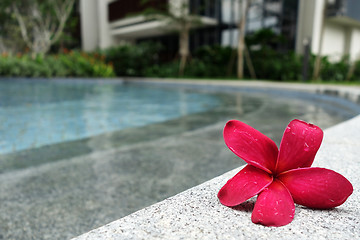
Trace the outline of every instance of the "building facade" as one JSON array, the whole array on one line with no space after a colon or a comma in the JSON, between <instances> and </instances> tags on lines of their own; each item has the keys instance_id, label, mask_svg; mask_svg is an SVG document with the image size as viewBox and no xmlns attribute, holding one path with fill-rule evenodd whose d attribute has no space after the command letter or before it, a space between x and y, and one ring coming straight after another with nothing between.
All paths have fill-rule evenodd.
<instances>
[{"instance_id":1,"label":"building facade","mask_svg":"<svg viewBox=\"0 0 360 240\"><path fill-rule=\"evenodd\" d=\"M360 1L356 0L318 0L314 1L310 0L299 0L299 10L296 41L296 52L302 53L304 49L304 42L310 42L312 53L329 56L331 60L339 60L342 56L347 55L353 60L360 59Z\"/></svg>"},{"instance_id":2,"label":"building facade","mask_svg":"<svg viewBox=\"0 0 360 240\"><path fill-rule=\"evenodd\" d=\"M105 48L126 42L134 43L147 40L154 40L160 42L171 50L176 51L178 44L176 33L170 31L173 26L169 26L167 21L146 18L142 13L147 9L156 9L162 11L170 11L175 15L179 10L182 3L187 7L187 13L199 16L201 24L196 26L190 37L190 49L195 49L200 46L218 44L224 46L236 46L238 37L237 25L241 16L240 12L240 0L151 0L147 1L137 0L80 0L82 39L82 50L90 51L99 48ZM304 45L309 42L311 51L315 54L328 55L332 59L337 60L345 55L349 55L351 60L359 59L360 52L360 1L355 0L252 0L248 11L246 28L247 34L263 28L270 28L275 32L283 35L288 40L286 44L279 45L280 50L294 50L301 55L304 51Z\"/></svg>"}]
</instances>

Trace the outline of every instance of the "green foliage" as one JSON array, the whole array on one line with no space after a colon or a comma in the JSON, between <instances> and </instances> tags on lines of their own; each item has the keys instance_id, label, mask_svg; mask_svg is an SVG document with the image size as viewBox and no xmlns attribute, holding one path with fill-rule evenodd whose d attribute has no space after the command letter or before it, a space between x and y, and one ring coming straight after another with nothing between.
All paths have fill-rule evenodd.
<instances>
[{"instance_id":1,"label":"green foliage","mask_svg":"<svg viewBox=\"0 0 360 240\"><path fill-rule=\"evenodd\" d=\"M71 12L66 22L62 33L58 40L51 47L49 53L57 53L62 52L64 48L71 49L77 49L81 48L80 38L79 33L80 17L78 13L78 10L74 7Z\"/></svg>"},{"instance_id":2,"label":"green foliage","mask_svg":"<svg viewBox=\"0 0 360 240\"><path fill-rule=\"evenodd\" d=\"M350 80L360 82L360 60L355 63L355 67L353 75L350 79Z\"/></svg>"},{"instance_id":3,"label":"green foliage","mask_svg":"<svg viewBox=\"0 0 360 240\"><path fill-rule=\"evenodd\" d=\"M15 77L114 77L114 73L113 68L110 64L106 64L98 55L91 55L81 52L77 52L62 53L64 54L45 56L39 55L32 59L29 55L24 55L10 56L3 54L0 58L0 76Z\"/></svg>"},{"instance_id":4,"label":"green foliage","mask_svg":"<svg viewBox=\"0 0 360 240\"><path fill-rule=\"evenodd\" d=\"M278 45L286 42L284 38L274 33L269 30L265 29L247 37L246 41L254 68L258 79L268 80L289 81L302 81L302 56L298 55L291 51L287 52L282 52L278 50ZM170 78L178 77L179 69L179 60L177 59L170 62L161 62L161 46L150 42L144 42L136 45L125 45L112 48L99 52L104 55L107 62L114 65L117 76L172 77ZM199 48L194 52L185 69L184 77L201 78L222 78L235 77L236 57L236 49L232 49L228 47L214 46L204 46ZM349 62L347 56L337 62L332 62L326 57L322 58L321 81L345 81L349 70ZM350 80L360 80L360 63L359 61ZM311 55L309 63L309 77L312 74L315 57ZM250 79L250 76L247 64L245 64L245 77Z\"/></svg>"},{"instance_id":5,"label":"green foliage","mask_svg":"<svg viewBox=\"0 0 360 240\"><path fill-rule=\"evenodd\" d=\"M159 64L155 64L150 66L145 69L144 74L147 77L152 77L169 78L169 77L173 78L178 77L179 69L179 61L172 61L174 62Z\"/></svg>"},{"instance_id":6,"label":"green foliage","mask_svg":"<svg viewBox=\"0 0 360 240\"><path fill-rule=\"evenodd\" d=\"M283 53L278 50L278 46L281 45L286 44L286 40L283 36L276 34L270 29L263 29L253 34L246 36L246 43L249 49L252 61L256 72L257 78L262 79L269 79L282 81L291 80L301 80L301 67L302 65L300 56L296 55L293 51ZM245 68L246 72L244 73L249 76L247 69Z\"/></svg>"},{"instance_id":7,"label":"green foliage","mask_svg":"<svg viewBox=\"0 0 360 240\"><path fill-rule=\"evenodd\" d=\"M165 77L178 77L179 69L179 59L168 62L162 62L162 45L151 42L143 42L136 45L123 45L91 53L63 50L66 52L55 55L38 55L34 58L27 54L10 55L4 54L0 59L0 76L49 77L99 77L126 76ZM292 52L278 52L278 44L283 43L284 39L268 30L263 30L247 37L247 44L253 65L258 79L266 79L282 81L301 81L302 57ZM221 78L235 77L236 49L218 46L203 46L194 51L192 57L188 62L183 77L200 78ZM328 57L323 57L321 64L321 81L347 81L350 67L349 57L345 57L339 61L335 62L329 61ZM349 81L360 81L360 61L358 60ZM311 55L309 63L309 77L312 74L315 56ZM245 77L250 78L249 71L245 63Z\"/></svg>"},{"instance_id":8,"label":"green foliage","mask_svg":"<svg viewBox=\"0 0 360 240\"><path fill-rule=\"evenodd\" d=\"M327 57L323 57L321 63L321 71L320 76L321 80L329 80L341 82L341 81L345 81L350 67L349 63L349 59L347 55L340 60L341 61L335 62L330 62Z\"/></svg>"},{"instance_id":9,"label":"green foliage","mask_svg":"<svg viewBox=\"0 0 360 240\"><path fill-rule=\"evenodd\" d=\"M262 47L251 50L250 54L258 79L268 80L289 81L302 81L302 56L298 55L291 51L283 53L277 51L266 44L263 44ZM227 71L233 50L227 47L213 46L204 46L195 51L193 58L189 61L184 73L184 77L207 78L220 78L229 77ZM350 68L350 64L347 56L336 62L331 62L327 57L322 57L321 81L341 82L345 82ZM151 77L178 77L179 61L175 60L169 63L162 63L152 64L146 68L144 76ZM358 61L350 81L360 81L360 61ZM315 57L314 55L310 57L309 66L309 77L312 74ZM249 72L247 66L245 66L245 77L250 78ZM235 77L234 65L230 77Z\"/></svg>"},{"instance_id":10,"label":"green foliage","mask_svg":"<svg viewBox=\"0 0 360 240\"><path fill-rule=\"evenodd\" d=\"M261 48L270 48L275 49L280 43L281 45L286 43L286 38L281 35L279 35L275 33L270 29L265 28L258 31L252 34L248 35L246 35L246 43L249 48L250 48L255 45L261 46Z\"/></svg>"},{"instance_id":11,"label":"green foliage","mask_svg":"<svg viewBox=\"0 0 360 240\"><path fill-rule=\"evenodd\" d=\"M274 33L268 29L264 29L246 37L247 46L250 48L250 52L252 59L258 78L284 81L287 80L301 80L302 78L301 74L302 68L302 56L298 55L293 52L283 52L279 51L279 44L281 45L286 44L286 40L280 35ZM350 67L349 56L345 56L339 61L330 61L328 57L322 57L321 63L320 81L331 81L342 82L346 80ZM312 76L316 56L312 55L309 62L309 70L308 72L310 78ZM350 80L360 79L360 64L358 64L355 69L354 73Z\"/></svg>"},{"instance_id":12,"label":"green foliage","mask_svg":"<svg viewBox=\"0 0 360 240\"><path fill-rule=\"evenodd\" d=\"M185 69L186 74L191 76L208 77L222 77L226 76L227 72L227 66L231 58L232 52L232 48L228 47L223 47L217 45L213 46L204 46L196 50L194 54L194 58L190 62L186 70Z\"/></svg>"},{"instance_id":13,"label":"green foliage","mask_svg":"<svg viewBox=\"0 0 360 240\"><path fill-rule=\"evenodd\" d=\"M271 48L267 47L263 47L258 50L254 50L250 52L252 60L258 79L268 79L284 81L289 80L301 80L301 67L302 65L300 57L293 52L284 53L280 53Z\"/></svg>"},{"instance_id":14,"label":"green foliage","mask_svg":"<svg viewBox=\"0 0 360 240\"><path fill-rule=\"evenodd\" d=\"M145 76L146 68L147 68L158 62L159 54L158 54L161 49L161 45L157 43L149 42L143 42L136 45L123 45L106 49L97 53L105 56L105 61L112 64L114 66L114 70L117 76Z\"/></svg>"},{"instance_id":15,"label":"green foliage","mask_svg":"<svg viewBox=\"0 0 360 240\"><path fill-rule=\"evenodd\" d=\"M231 48L218 46L203 46L195 51L193 58L189 61L185 69L184 76L187 77L222 77L226 76L227 66L229 60L231 56L232 50ZM144 75L148 77L178 77L180 61L175 60L169 63L155 64L148 66L145 70Z\"/></svg>"}]
</instances>

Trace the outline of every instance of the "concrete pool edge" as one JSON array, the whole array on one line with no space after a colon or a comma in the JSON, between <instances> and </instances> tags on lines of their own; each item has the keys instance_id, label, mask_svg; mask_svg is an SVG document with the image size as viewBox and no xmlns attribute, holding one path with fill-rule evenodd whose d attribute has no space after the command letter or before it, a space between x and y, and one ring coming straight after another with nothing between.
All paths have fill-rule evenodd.
<instances>
[{"instance_id":1,"label":"concrete pool edge","mask_svg":"<svg viewBox=\"0 0 360 240\"><path fill-rule=\"evenodd\" d=\"M206 87L215 88L248 88L269 89L284 90L297 91L335 96L348 100L355 103L360 104L360 86L352 85L321 84L313 83L315 84L310 84L298 82L278 82L258 80L238 80L240 81L232 80L207 80L175 79L167 78L169 79L157 78L146 78L126 77L120 79L125 83L137 83L166 84L173 85L198 86L202 88Z\"/></svg>"},{"instance_id":2,"label":"concrete pool edge","mask_svg":"<svg viewBox=\"0 0 360 240\"><path fill-rule=\"evenodd\" d=\"M325 130L324 141L314 162L314 166L325 167L336 171L347 177L352 183L354 187L354 192L344 204L333 210L317 211L297 206L294 222L284 227L278 228L268 228L250 223L252 202L236 210L222 206L218 201L216 195L222 185L240 169L236 169L146 208L73 239L245 239L250 238L259 239L266 238L287 239L291 238L298 239L320 238L325 239L355 239L360 233L358 217L360 213L359 204L360 193L357 187L360 183L360 178L357 174L360 170L360 161L358 157L360 142L360 116L358 116ZM353 92L354 96L360 96L360 89L356 87ZM341 91L341 94L346 94L346 89L340 87ZM317 91L313 87L310 91ZM325 85L324 90L328 89Z\"/></svg>"}]
</instances>

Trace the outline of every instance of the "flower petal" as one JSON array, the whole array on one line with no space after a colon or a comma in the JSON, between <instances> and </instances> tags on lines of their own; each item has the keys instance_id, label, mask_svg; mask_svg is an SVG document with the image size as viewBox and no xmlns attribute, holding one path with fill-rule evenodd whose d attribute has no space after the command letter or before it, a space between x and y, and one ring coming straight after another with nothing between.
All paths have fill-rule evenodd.
<instances>
[{"instance_id":1,"label":"flower petal","mask_svg":"<svg viewBox=\"0 0 360 240\"><path fill-rule=\"evenodd\" d=\"M296 120L291 121L285 130L280 146L276 169L276 173L280 173L288 170L297 168L310 167L312 164L315 156L321 144L323 136L322 129L312 124L307 123L303 121L295 119Z\"/></svg>"},{"instance_id":2,"label":"flower petal","mask_svg":"<svg viewBox=\"0 0 360 240\"><path fill-rule=\"evenodd\" d=\"M301 168L299 169L295 169L279 175L278 178L286 187L292 195L295 203L311 208L326 209L335 207L341 205L352 194L353 190L352 184L347 179L337 172L323 168Z\"/></svg>"},{"instance_id":3,"label":"flower petal","mask_svg":"<svg viewBox=\"0 0 360 240\"><path fill-rule=\"evenodd\" d=\"M279 180L274 180L269 187L265 188L259 195L256 202L251 218L253 223L258 223L267 226L281 226L285 225L289 223L293 220L295 212L295 207L294 202L289 192L283 184Z\"/></svg>"},{"instance_id":4,"label":"flower petal","mask_svg":"<svg viewBox=\"0 0 360 240\"><path fill-rule=\"evenodd\" d=\"M228 147L232 151L238 156L248 163L252 165L262 169L270 173L275 169L275 167L278 151L276 144L269 138L257 130L246 124L242 122L235 120L230 120L225 126L223 133L225 142Z\"/></svg>"},{"instance_id":5,"label":"flower petal","mask_svg":"<svg viewBox=\"0 0 360 240\"><path fill-rule=\"evenodd\" d=\"M272 182L272 177L266 172L251 165L247 165L225 184L220 190L218 194L218 198L223 205L230 206L234 206L238 205L259 193L261 191L266 187Z\"/></svg>"}]
</instances>

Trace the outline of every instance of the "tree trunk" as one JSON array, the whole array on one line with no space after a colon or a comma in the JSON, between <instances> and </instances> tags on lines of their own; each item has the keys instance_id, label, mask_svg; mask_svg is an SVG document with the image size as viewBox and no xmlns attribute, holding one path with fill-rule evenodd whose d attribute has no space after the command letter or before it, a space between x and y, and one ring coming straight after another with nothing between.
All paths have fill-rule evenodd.
<instances>
[{"instance_id":1,"label":"tree trunk","mask_svg":"<svg viewBox=\"0 0 360 240\"><path fill-rule=\"evenodd\" d=\"M357 55L356 59L352 62L351 63L351 64L347 73L346 80L346 81L350 81L355 71L357 63L360 59L360 51Z\"/></svg>"},{"instance_id":2,"label":"tree trunk","mask_svg":"<svg viewBox=\"0 0 360 240\"><path fill-rule=\"evenodd\" d=\"M186 24L181 30L179 38L179 51L180 59L179 72L179 76L183 76L186 65L187 60L189 56L189 26Z\"/></svg>"},{"instance_id":3,"label":"tree trunk","mask_svg":"<svg viewBox=\"0 0 360 240\"><path fill-rule=\"evenodd\" d=\"M246 19L248 7L248 0L241 0L239 4L239 11L241 14L241 18L238 27L239 32L238 47L237 52L238 50L238 56L237 73L237 77L242 80L244 73L244 59L245 39L245 33Z\"/></svg>"},{"instance_id":4,"label":"tree trunk","mask_svg":"<svg viewBox=\"0 0 360 240\"><path fill-rule=\"evenodd\" d=\"M322 15L322 20L320 32L319 47L315 62L313 76L313 81L314 81L318 80L320 76L321 66L322 48L323 44L323 40L325 25L327 4L327 0L323 0L325 1L324 3Z\"/></svg>"},{"instance_id":5,"label":"tree trunk","mask_svg":"<svg viewBox=\"0 0 360 240\"><path fill-rule=\"evenodd\" d=\"M249 69L250 75L252 79L256 79L257 78L256 75L255 70L253 66L250 54L248 49L246 45L245 46L244 50L245 56L245 57L248 69Z\"/></svg>"}]
</instances>

